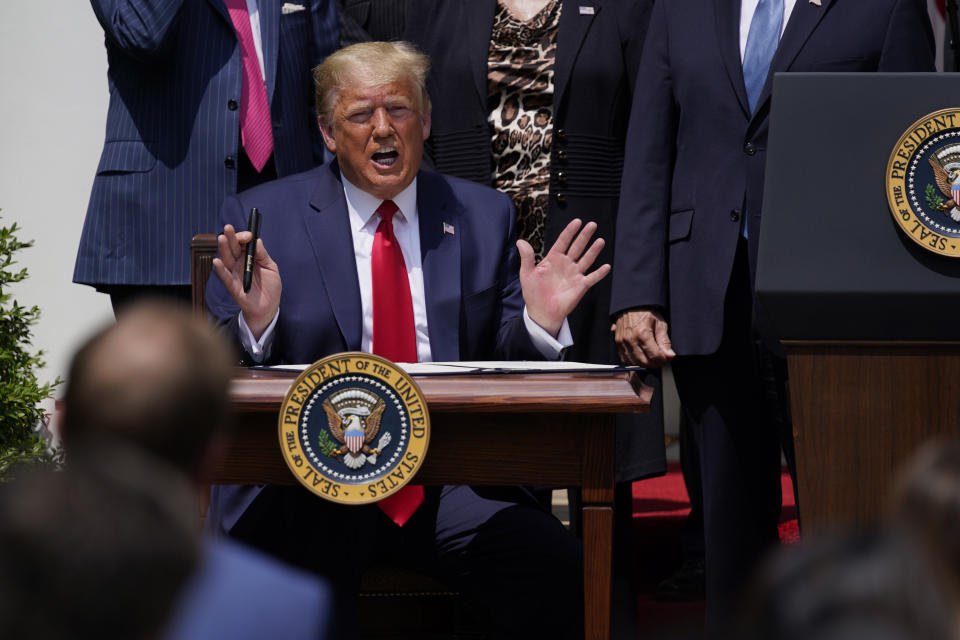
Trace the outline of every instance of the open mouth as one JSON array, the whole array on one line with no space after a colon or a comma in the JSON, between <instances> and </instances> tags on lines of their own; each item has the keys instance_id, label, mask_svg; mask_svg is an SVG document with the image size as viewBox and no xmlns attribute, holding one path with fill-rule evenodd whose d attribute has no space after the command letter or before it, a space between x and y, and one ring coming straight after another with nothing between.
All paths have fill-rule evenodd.
<instances>
[{"instance_id":1,"label":"open mouth","mask_svg":"<svg viewBox=\"0 0 960 640\"><path fill-rule=\"evenodd\" d=\"M371 158L374 163L383 167L392 167L398 158L398 152L392 147L385 147L374 153Z\"/></svg>"}]
</instances>

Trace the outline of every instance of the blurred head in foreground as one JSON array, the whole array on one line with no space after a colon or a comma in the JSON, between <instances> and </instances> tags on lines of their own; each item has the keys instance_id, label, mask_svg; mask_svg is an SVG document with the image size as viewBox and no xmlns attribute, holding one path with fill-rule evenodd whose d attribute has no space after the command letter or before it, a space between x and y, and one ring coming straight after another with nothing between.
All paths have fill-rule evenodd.
<instances>
[{"instance_id":1,"label":"blurred head in foreground","mask_svg":"<svg viewBox=\"0 0 960 640\"><path fill-rule=\"evenodd\" d=\"M907 462L897 479L887 519L875 525L873 531L805 541L799 549L786 549L774 556L759 575L741 618L739 637L820 640L842 640L866 638L873 640L959 638L960 628L960 537L957 532L960 517L960 442L932 442L921 447Z\"/></svg>"},{"instance_id":2,"label":"blurred head in foreground","mask_svg":"<svg viewBox=\"0 0 960 640\"><path fill-rule=\"evenodd\" d=\"M223 339L206 324L181 307L159 302L150 302L131 307L117 321L94 336L76 353L71 365L64 399L63 438L69 453L101 441L116 439L134 443L194 478L202 476L213 449L212 443L225 425L231 354Z\"/></svg>"},{"instance_id":3,"label":"blurred head in foreground","mask_svg":"<svg viewBox=\"0 0 960 640\"><path fill-rule=\"evenodd\" d=\"M910 537L893 528L881 528L868 533L852 534L805 542L797 548L785 548L773 556L760 572L747 596L735 637L745 640L929 640L957 638L953 601L934 571L928 558Z\"/></svg>"},{"instance_id":4,"label":"blurred head in foreground","mask_svg":"<svg viewBox=\"0 0 960 640\"><path fill-rule=\"evenodd\" d=\"M890 517L893 523L915 537L919 545L931 555L933 564L960 601L960 502L960 441L953 441L931 442L924 445L913 455L898 476Z\"/></svg>"},{"instance_id":5,"label":"blurred head in foreground","mask_svg":"<svg viewBox=\"0 0 960 640\"><path fill-rule=\"evenodd\" d=\"M156 637L162 629L196 563L196 518L192 509L192 485L185 476L133 447L103 447L89 451L62 471L39 468L25 470L11 483L0 485L0 637L46 640L75 638L132 639Z\"/></svg>"}]
</instances>

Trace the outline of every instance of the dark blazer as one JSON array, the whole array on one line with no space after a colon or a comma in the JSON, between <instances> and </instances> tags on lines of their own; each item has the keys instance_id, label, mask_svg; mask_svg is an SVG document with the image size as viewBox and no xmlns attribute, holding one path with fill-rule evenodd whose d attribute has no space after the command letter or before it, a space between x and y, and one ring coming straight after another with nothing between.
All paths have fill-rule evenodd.
<instances>
[{"instance_id":1,"label":"dark blazer","mask_svg":"<svg viewBox=\"0 0 960 640\"><path fill-rule=\"evenodd\" d=\"M406 0L337 0L340 30L340 42L343 47L363 41L388 41L399 40L403 35L406 17Z\"/></svg>"},{"instance_id":2,"label":"dark blazer","mask_svg":"<svg viewBox=\"0 0 960 640\"><path fill-rule=\"evenodd\" d=\"M668 310L673 348L681 355L713 354L720 344L724 300L741 231L741 217L746 211L751 274L761 236L761 207L772 77L775 72L807 72L934 71L932 32L924 0L822 0L822 6L798 0L782 37L754 115L749 114L739 55L740 3L736 0L668 0L655 4L637 80L642 90L636 93L627 141L625 171L631 178L622 183L613 276L612 313L638 306L658 306Z\"/></svg>"},{"instance_id":3,"label":"dark blazer","mask_svg":"<svg viewBox=\"0 0 960 640\"><path fill-rule=\"evenodd\" d=\"M513 228L514 207L507 196L476 184L423 170L418 174L418 203L423 275L432 358L436 361L488 359L543 359L529 338L522 319L523 303L518 275L519 263ZM284 285L270 363L309 363L338 351L360 350L362 326L361 300L347 206L336 162L252 189L225 201L220 222L245 230L250 207L257 206L263 214L261 238L279 268ZM239 310L215 273L208 282L207 299L211 313L219 320L232 322Z\"/></svg>"},{"instance_id":4,"label":"dark blazer","mask_svg":"<svg viewBox=\"0 0 960 640\"><path fill-rule=\"evenodd\" d=\"M575 218L597 221L599 235L609 243L597 263L612 262L616 213L623 161L624 143L637 68L650 8L650 0L563 0L554 73L554 116L549 209L545 220L545 246L549 247L569 221ZM488 120L487 60L496 0L410 0L406 36L432 58L428 87L433 105L431 134L425 149L436 170L490 185L492 177L491 135ZM618 361L608 327L609 278L592 289L570 317L575 343L568 355L570 359L600 362Z\"/></svg>"},{"instance_id":5,"label":"dark blazer","mask_svg":"<svg viewBox=\"0 0 960 640\"><path fill-rule=\"evenodd\" d=\"M236 193L242 65L236 33L222 0L92 0L93 9L105 31L110 95L105 144L95 178L73 277L74 281L86 284L189 285L189 242L196 233L217 231L217 213L225 197ZM311 68L336 48L338 39L334 0L258 0L267 91L273 126L275 165L280 176L303 171L320 162L321 144L312 110L313 92Z\"/></svg>"},{"instance_id":6,"label":"dark blazer","mask_svg":"<svg viewBox=\"0 0 960 640\"><path fill-rule=\"evenodd\" d=\"M650 0L562 0L554 74L554 118L550 168L550 200L545 223L545 246L551 246L563 228L574 218L598 223L597 235L607 243L596 264L613 263L616 220L626 134L635 78L651 6ZM432 68L427 83L433 105L431 135L426 144L426 157L437 170L488 185L492 182L491 132L488 124L487 81L488 52L496 5L496 0L409 0L406 37L431 56ZM617 445L617 479L624 482L665 470L662 405L659 374L651 373L645 381L656 390L650 414L618 416ZM568 319L575 344L564 355L568 360L604 363L619 363L609 324L610 277L590 289Z\"/></svg>"},{"instance_id":7,"label":"dark blazer","mask_svg":"<svg viewBox=\"0 0 960 640\"><path fill-rule=\"evenodd\" d=\"M542 360L521 319L523 304L518 275L519 260L515 245L513 204L506 195L473 183L422 170L418 175L418 209L423 273L431 354L435 361L502 359ZM257 206L263 214L261 236L283 279L283 290L270 363L309 363L334 353L361 349L362 313L358 278L345 196L336 162L253 188L225 201L220 222L245 230L250 207ZM228 532L260 490L254 487L218 486L212 494L208 522ZM207 304L213 316L236 335L238 308L214 272L207 286Z\"/></svg>"}]
</instances>

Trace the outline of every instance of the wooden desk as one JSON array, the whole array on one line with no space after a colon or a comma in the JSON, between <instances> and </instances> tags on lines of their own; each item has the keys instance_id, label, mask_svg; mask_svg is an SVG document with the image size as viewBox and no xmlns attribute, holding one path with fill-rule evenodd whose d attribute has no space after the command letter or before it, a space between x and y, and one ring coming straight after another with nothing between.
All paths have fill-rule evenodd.
<instances>
[{"instance_id":1,"label":"wooden desk","mask_svg":"<svg viewBox=\"0 0 960 640\"><path fill-rule=\"evenodd\" d=\"M429 405L432 431L427 458L415 480L423 484L459 484L482 485L528 484L582 487L586 638L609 639L614 485L615 414L647 411L652 391L648 386L634 389L624 372L577 374L511 374L492 376L441 376L416 378ZM277 431L277 411L295 375L291 373L240 370L231 386L231 401L237 415L235 436L224 461L215 473L212 482L242 484L294 484L294 479L280 455Z\"/></svg>"}]
</instances>

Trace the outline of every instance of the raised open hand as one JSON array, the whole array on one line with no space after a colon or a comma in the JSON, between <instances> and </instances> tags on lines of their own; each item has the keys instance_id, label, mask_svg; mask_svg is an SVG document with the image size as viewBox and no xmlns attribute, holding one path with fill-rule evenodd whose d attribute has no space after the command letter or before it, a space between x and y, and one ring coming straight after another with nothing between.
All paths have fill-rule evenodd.
<instances>
[{"instance_id":1,"label":"raised open hand","mask_svg":"<svg viewBox=\"0 0 960 640\"><path fill-rule=\"evenodd\" d=\"M252 239L252 233L248 231L236 232L232 225L227 224L218 239L219 256L213 260L213 268L243 313L244 319L257 340L273 319L279 306L282 284L277 265L268 254L263 244L258 238L254 261L253 278L249 292L243 292L243 268L246 244Z\"/></svg>"},{"instance_id":2,"label":"raised open hand","mask_svg":"<svg viewBox=\"0 0 960 640\"><path fill-rule=\"evenodd\" d=\"M533 321L552 335L557 335L566 317L576 306L589 288L604 278L611 270L610 264L604 264L591 272L588 271L604 246L604 239L598 238L587 248L597 226L593 221L580 229L582 222L576 218L568 224L544 258L536 265L533 248L524 240L518 240L517 245L521 261L519 277L528 314Z\"/></svg>"}]
</instances>

